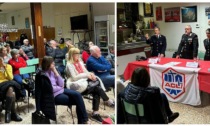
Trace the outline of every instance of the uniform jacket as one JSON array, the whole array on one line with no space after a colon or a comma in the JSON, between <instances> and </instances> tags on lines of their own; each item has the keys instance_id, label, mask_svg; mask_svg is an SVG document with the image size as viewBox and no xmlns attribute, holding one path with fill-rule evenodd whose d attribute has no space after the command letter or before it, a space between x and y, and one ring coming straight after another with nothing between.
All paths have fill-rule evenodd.
<instances>
[{"instance_id":1,"label":"uniform jacket","mask_svg":"<svg viewBox=\"0 0 210 126\"><path fill-rule=\"evenodd\" d=\"M181 41L178 48L177 55L180 55L181 53L181 57L184 58L189 59L193 59L193 57L197 57L198 53L198 46L199 48L198 40L198 36L194 33L190 33L190 35L183 34L181 40Z\"/></svg>"},{"instance_id":2,"label":"uniform jacket","mask_svg":"<svg viewBox=\"0 0 210 126\"><path fill-rule=\"evenodd\" d=\"M159 37L156 36L156 35L152 35L154 36L150 36L152 37L146 41L146 43L151 45L152 49L151 52L152 56L158 56L159 52L161 54L163 54L165 55L165 51L167 46L166 37L163 35L159 35Z\"/></svg>"}]
</instances>

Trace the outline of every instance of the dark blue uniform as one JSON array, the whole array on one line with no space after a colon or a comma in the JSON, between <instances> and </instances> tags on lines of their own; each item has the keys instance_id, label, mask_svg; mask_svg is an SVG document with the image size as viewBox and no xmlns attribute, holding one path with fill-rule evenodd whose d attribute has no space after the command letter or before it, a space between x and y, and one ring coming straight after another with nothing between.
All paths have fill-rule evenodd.
<instances>
[{"instance_id":1,"label":"dark blue uniform","mask_svg":"<svg viewBox=\"0 0 210 126\"><path fill-rule=\"evenodd\" d=\"M210 61L210 39L206 39L202 42L204 42L204 46L206 50L204 58L204 60Z\"/></svg>"},{"instance_id":2,"label":"dark blue uniform","mask_svg":"<svg viewBox=\"0 0 210 126\"><path fill-rule=\"evenodd\" d=\"M180 57L186 59L194 59L192 58L197 57L198 53L198 46L199 48L198 40L198 36L194 33L190 33L190 35L183 34L181 40L180 44L179 45L177 55L178 55L182 54L181 55Z\"/></svg>"},{"instance_id":3,"label":"dark blue uniform","mask_svg":"<svg viewBox=\"0 0 210 126\"><path fill-rule=\"evenodd\" d=\"M146 41L147 44L151 44L150 45L152 49L151 50L151 56L158 56L158 54L164 54L165 57L165 52L167 44L166 39L167 38L163 35L159 35L159 37L155 35L154 35L152 36L151 37L151 38L147 40Z\"/></svg>"}]
</instances>

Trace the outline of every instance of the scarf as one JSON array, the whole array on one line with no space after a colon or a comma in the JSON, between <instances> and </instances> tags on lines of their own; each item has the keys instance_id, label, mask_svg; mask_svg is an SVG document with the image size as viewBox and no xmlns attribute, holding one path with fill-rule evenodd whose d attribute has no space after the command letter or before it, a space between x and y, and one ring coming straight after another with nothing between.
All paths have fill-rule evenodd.
<instances>
[{"instance_id":1,"label":"scarf","mask_svg":"<svg viewBox=\"0 0 210 126\"><path fill-rule=\"evenodd\" d=\"M84 72L80 63L81 62L75 62L74 65L76 69L78 72L79 73L83 73Z\"/></svg>"}]
</instances>

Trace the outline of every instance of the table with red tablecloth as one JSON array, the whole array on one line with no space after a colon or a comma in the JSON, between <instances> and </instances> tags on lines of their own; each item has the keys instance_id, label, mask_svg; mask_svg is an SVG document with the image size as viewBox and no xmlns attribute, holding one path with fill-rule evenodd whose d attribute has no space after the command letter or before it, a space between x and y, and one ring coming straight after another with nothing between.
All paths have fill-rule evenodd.
<instances>
[{"instance_id":1,"label":"table with red tablecloth","mask_svg":"<svg viewBox=\"0 0 210 126\"><path fill-rule=\"evenodd\" d=\"M210 69L210 61L208 61L198 60L200 70L198 72L198 76L199 88L200 90L205 92L210 93L210 72L207 70ZM148 71L149 73L149 65L148 60L144 61L136 61L128 63L128 64L124 72L124 79L126 80L130 79L134 70L139 67L145 67ZM158 64L162 65L171 62L182 62L179 64L174 66L176 66L185 67L187 62L194 62L194 60L184 59L167 58L161 58L160 62L156 64Z\"/></svg>"}]
</instances>

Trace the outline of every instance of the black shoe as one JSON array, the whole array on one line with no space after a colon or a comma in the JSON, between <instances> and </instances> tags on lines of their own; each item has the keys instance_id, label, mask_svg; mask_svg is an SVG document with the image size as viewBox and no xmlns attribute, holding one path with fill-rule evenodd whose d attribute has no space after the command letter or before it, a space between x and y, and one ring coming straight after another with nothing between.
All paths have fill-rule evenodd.
<instances>
[{"instance_id":1,"label":"black shoe","mask_svg":"<svg viewBox=\"0 0 210 126\"><path fill-rule=\"evenodd\" d=\"M173 122L179 115L179 113L177 112L173 113L168 117L168 119L169 123Z\"/></svg>"},{"instance_id":2,"label":"black shoe","mask_svg":"<svg viewBox=\"0 0 210 126\"><path fill-rule=\"evenodd\" d=\"M9 112L5 112L5 123L10 123L11 119L11 113Z\"/></svg>"},{"instance_id":3,"label":"black shoe","mask_svg":"<svg viewBox=\"0 0 210 126\"><path fill-rule=\"evenodd\" d=\"M92 118L97 121L102 122L103 120L99 114L95 114L91 116L93 117Z\"/></svg>"},{"instance_id":4,"label":"black shoe","mask_svg":"<svg viewBox=\"0 0 210 126\"><path fill-rule=\"evenodd\" d=\"M22 118L15 113L12 113L11 116L11 120L16 121L22 121Z\"/></svg>"}]
</instances>

